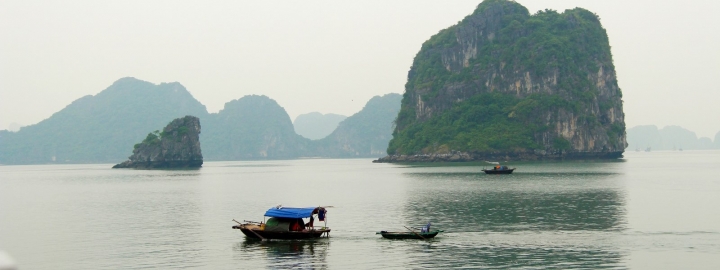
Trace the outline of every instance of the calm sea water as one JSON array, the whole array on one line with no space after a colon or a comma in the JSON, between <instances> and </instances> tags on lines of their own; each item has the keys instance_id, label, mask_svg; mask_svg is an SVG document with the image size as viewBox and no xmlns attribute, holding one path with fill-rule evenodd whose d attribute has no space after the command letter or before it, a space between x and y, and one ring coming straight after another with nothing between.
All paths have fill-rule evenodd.
<instances>
[{"instance_id":1,"label":"calm sea water","mask_svg":"<svg viewBox=\"0 0 720 270\"><path fill-rule=\"evenodd\" d=\"M409 165L373 164L368 159L338 160L313 159L307 160L233 162L208 162L200 170L112 170L109 165L68 165L0 166L0 249L10 254L22 269L142 269L146 268L255 269L297 268L302 269L397 269L498 268L531 269L553 268L720 269L720 151L628 152L624 160L596 162L543 162L507 163L518 170L512 175L484 175L479 163ZM265 209L278 204L289 206L330 205L327 225L333 229L329 238L310 241L248 241L240 231L231 229L232 219L261 221ZM419 226L429 222L446 232L429 241L383 239L374 233L381 230L404 230L403 226Z\"/></svg>"}]
</instances>

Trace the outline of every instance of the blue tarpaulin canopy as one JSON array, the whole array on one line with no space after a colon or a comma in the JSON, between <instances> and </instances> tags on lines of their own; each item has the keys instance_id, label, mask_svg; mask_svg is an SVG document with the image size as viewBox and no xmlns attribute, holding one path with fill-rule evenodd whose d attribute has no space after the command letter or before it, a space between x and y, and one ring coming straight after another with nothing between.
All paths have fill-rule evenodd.
<instances>
[{"instance_id":1,"label":"blue tarpaulin canopy","mask_svg":"<svg viewBox=\"0 0 720 270\"><path fill-rule=\"evenodd\" d=\"M313 212L317 207L296 208L290 207L285 207L279 208L273 207L266 211L267 212L263 215L268 217L283 218L304 218L311 217Z\"/></svg>"}]
</instances>

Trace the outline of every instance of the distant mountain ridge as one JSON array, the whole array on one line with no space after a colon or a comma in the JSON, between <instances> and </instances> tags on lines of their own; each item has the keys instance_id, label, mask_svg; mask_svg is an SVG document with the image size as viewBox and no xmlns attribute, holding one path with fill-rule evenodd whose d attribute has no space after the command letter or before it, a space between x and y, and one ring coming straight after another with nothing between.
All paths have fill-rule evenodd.
<instances>
[{"instance_id":1,"label":"distant mountain ridge","mask_svg":"<svg viewBox=\"0 0 720 270\"><path fill-rule=\"evenodd\" d=\"M303 156L307 149L310 140L296 134L289 116L285 110L275 101L266 96L250 95L226 103L223 109L216 114L209 114L204 122L204 131L201 135L205 160L237 160L260 159L285 159Z\"/></svg>"},{"instance_id":2,"label":"distant mountain ridge","mask_svg":"<svg viewBox=\"0 0 720 270\"><path fill-rule=\"evenodd\" d=\"M628 150L644 150L648 148L652 150L692 150L715 149L720 149L720 131L715 136L714 141L706 137L699 137L693 132L679 126L666 126L661 129L654 125L640 125L627 129Z\"/></svg>"},{"instance_id":3,"label":"distant mountain ridge","mask_svg":"<svg viewBox=\"0 0 720 270\"><path fill-rule=\"evenodd\" d=\"M117 163L127 159L136 143L146 138L147 132L163 126L173 119L189 115L197 117L203 122L203 132L199 135L204 160L289 159L303 157L366 157L384 142L386 148L391 134L387 129L375 128L375 125L390 126L397 112L382 106L399 107L399 100L389 102L377 102L384 99L376 96L360 113L346 119L337 136L321 141L313 141L296 134L292 123L286 111L274 100L266 96L250 95L228 102L220 112L211 114L179 83L162 83L157 85L130 77L120 79L96 95L84 96L37 124L24 127L15 132L0 129L0 164L85 163Z\"/></svg>"},{"instance_id":4,"label":"distant mountain ridge","mask_svg":"<svg viewBox=\"0 0 720 270\"><path fill-rule=\"evenodd\" d=\"M400 109L400 104L402 97L400 94L391 93L383 96L376 96L370 99L361 111L349 117L340 123L336 129L328 136L318 141L314 141L316 151L327 157L343 158L358 157L381 157L385 155L388 144L392 137L393 121L397 115Z\"/></svg>"},{"instance_id":5,"label":"distant mountain ridge","mask_svg":"<svg viewBox=\"0 0 720 270\"><path fill-rule=\"evenodd\" d=\"M37 124L24 127L17 132L0 131L0 163L7 164L50 163L56 162L67 163L116 163L126 159L135 143L145 138L148 130L154 130L167 124L170 120L186 115L192 115L202 118L208 114L205 106L201 104L179 83L162 83L158 85L133 78L121 78L95 96L88 95L74 101L63 109Z\"/></svg>"}]
</instances>

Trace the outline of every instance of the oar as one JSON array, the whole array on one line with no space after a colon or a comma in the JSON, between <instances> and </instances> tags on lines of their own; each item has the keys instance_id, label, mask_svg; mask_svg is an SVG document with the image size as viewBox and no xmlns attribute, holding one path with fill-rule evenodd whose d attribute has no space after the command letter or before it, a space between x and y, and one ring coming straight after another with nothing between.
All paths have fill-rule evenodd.
<instances>
[{"instance_id":1,"label":"oar","mask_svg":"<svg viewBox=\"0 0 720 270\"><path fill-rule=\"evenodd\" d=\"M404 227L412 232L417 236L424 240L425 240L425 238L421 236L421 235L417 233L413 230L405 226L402 227Z\"/></svg>"},{"instance_id":2,"label":"oar","mask_svg":"<svg viewBox=\"0 0 720 270\"><path fill-rule=\"evenodd\" d=\"M262 240L260 241L266 241L268 240L262 237L262 236L251 229L247 229L252 232Z\"/></svg>"}]
</instances>

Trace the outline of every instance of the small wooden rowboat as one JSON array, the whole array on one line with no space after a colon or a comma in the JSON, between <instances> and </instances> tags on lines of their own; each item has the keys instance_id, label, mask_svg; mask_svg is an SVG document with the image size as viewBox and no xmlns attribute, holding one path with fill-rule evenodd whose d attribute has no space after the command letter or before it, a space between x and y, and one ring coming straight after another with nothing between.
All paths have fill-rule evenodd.
<instances>
[{"instance_id":1,"label":"small wooden rowboat","mask_svg":"<svg viewBox=\"0 0 720 270\"><path fill-rule=\"evenodd\" d=\"M415 232L411 231L403 232L396 232L380 231L375 234L381 234L383 238L392 239L428 239L433 238L439 234L443 230L434 230L436 231L424 232Z\"/></svg>"}]
</instances>

